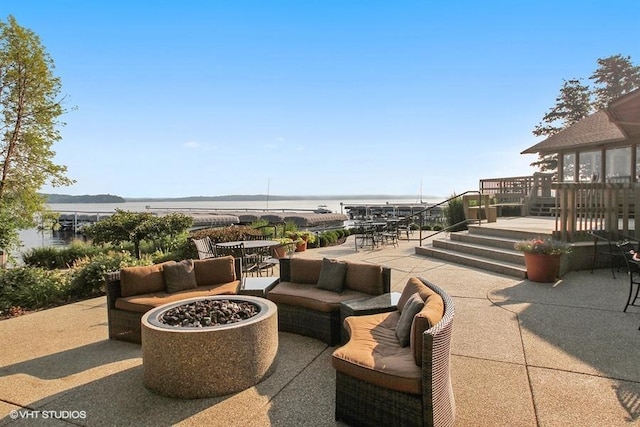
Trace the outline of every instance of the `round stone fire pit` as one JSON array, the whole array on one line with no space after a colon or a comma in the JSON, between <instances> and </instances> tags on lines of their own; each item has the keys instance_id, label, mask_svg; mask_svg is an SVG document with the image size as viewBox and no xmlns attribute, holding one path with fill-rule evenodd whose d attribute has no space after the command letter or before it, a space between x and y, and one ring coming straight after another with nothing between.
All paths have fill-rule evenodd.
<instances>
[{"instance_id":1,"label":"round stone fire pit","mask_svg":"<svg viewBox=\"0 0 640 427\"><path fill-rule=\"evenodd\" d=\"M276 305L267 299L242 295L227 295L189 299L163 305L146 313L142 319L142 336L143 382L148 389L165 396L183 398L200 398L226 395L249 388L267 378L275 368L278 345L277 312ZM166 312L176 307L204 300L228 300L234 302L248 302L258 307L259 311L255 316L233 323L211 326L190 327L170 326L160 320Z\"/></svg>"}]
</instances>

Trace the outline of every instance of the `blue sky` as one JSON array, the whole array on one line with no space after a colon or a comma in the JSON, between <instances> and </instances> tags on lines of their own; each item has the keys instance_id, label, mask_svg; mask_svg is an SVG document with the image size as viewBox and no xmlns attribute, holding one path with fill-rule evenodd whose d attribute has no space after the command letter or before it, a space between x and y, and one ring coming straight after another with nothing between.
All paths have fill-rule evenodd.
<instances>
[{"instance_id":1,"label":"blue sky","mask_svg":"<svg viewBox=\"0 0 640 427\"><path fill-rule=\"evenodd\" d=\"M564 78L588 78L598 65L595 60L617 54L630 55L635 65L640 63L637 29L640 25L640 4L636 1L403 1L347 0L179 1L99 1L1 0L0 19L13 15L19 24L36 32L54 61L69 112L63 116L62 140L54 146L56 162L68 166L68 176L78 181L72 187L42 188L47 192L71 194L116 194L128 197L171 197L245 194L312 195L392 194L407 195L422 194L440 196L476 189L480 178L527 175L535 170L528 166L537 157L518 153L539 141L530 132L555 101Z\"/></svg>"}]
</instances>

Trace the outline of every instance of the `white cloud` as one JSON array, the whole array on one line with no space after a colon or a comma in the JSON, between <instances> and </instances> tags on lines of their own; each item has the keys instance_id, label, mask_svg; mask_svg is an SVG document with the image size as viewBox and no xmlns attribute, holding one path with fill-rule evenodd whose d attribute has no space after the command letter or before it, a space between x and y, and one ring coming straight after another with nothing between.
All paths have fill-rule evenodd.
<instances>
[{"instance_id":1,"label":"white cloud","mask_svg":"<svg viewBox=\"0 0 640 427\"><path fill-rule=\"evenodd\" d=\"M193 149L197 149L201 147L201 144L195 141L187 141L189 142L185 142L184 145L185 147Z\"/></svg>"}]
</instances>

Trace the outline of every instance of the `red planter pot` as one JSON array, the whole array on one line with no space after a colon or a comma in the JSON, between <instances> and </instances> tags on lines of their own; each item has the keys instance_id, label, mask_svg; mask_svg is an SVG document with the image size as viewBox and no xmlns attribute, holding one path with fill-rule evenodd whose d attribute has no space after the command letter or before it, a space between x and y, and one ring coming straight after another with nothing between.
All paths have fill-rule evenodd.
<instances>
[{"instance_id":1,"label":"red planter pot","mask_svg":"<svg viewBox=\"0 0 640 427\"><path fill-rule=\"evenodd\" d=\"M280 245L275 247L274 246L275 256L276 254L275 258L280 259L285 258L286 256L286 246Z\"/></svg>"},{"instance_id":2,"label":"red planter pot","mask_svg":"<svg viewBox=\"0 0 640 427\"><path fill-rule=\"evenodd\" d=\"M306 251L307 247L307 241L304 241L303 239L302 243L298 244L296 247L295 251L298 252Z\"/></svg>"},{"instance_id":3,"label":"red planter pot","mask_svg":"<svg viewBox=\"0 0 640 427\"><path fill-rule=\"evenodd\" d=\"M546 283L555 282L559 274L561 255L554 255L530 253L525 253L525 261L527 273L527 278L532 281Z\"/></svg>"}]
</instances>

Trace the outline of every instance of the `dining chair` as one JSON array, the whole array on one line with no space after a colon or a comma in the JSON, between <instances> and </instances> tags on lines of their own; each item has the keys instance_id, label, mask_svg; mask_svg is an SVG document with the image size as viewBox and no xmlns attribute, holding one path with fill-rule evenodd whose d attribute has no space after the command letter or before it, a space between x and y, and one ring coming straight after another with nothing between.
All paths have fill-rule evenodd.
<instances>
[{"instance_id":1,"label":"dining chair","mask_svg":"<svg viewBox=\"0 0 640 427\"><path fill-rule=\"evenodd\" d=\"M259 262L259 257L256 257L255 254L247 254L243 242L235 245L216 245L216 249L217 253L223 256L231 255L235 258L241 259L243 274L256 274L260 275Z\"/></svg>"},{"instance_id":2,"label":"dining chair","mask_svg":"<svg viewBox=\"0 0 640 427\"><path fill-rule=\"evenodd\" d=\"M626 304L623 312L627 312L628 307L640 307L640 261L634 260L634 254L636 250L632 244L628 242L624 242L618 245L618 246L626 263L629 280L629 292Z\"/></svg>"},{"instance_id":3,"label":"dining chair","mask_svg":"<svg viewBox=\"0 0 640 427\"><path fill-rule=\"evenodd\" d=\"M217 256L216 249L211 240L208 236L203 237L205 238L199 239L191 239L196 247L198 254L198 259L205 259L215 257Z\"/></svg>"}]
</instances>

